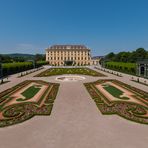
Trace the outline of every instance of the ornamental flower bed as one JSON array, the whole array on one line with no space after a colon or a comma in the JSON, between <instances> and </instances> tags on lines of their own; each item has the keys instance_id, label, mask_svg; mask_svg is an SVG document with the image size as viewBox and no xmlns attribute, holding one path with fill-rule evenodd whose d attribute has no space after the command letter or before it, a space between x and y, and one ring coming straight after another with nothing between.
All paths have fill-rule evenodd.
<instances>
[{"instance_id":1,"label":"ornamental flower bed","mask_svg":"<svg viewBox=\"0 0 148 148\"><path fill-rule=\"evenodd\" d=\"M87 68L51 68L47 70L44 70L46 71L39 73L41 74L36 75L36 77L44 77L57 75L68 74L78 74L85 75L102 77L102 76L104 77L105 75L94 70Z\"/></svg>"},{"instance_id":2,"label":"ornamental flower bed","mask_svg":"<svg viewBox=\"0 0 148 148\"><path fill-rule=\"evenodd\" d=\"M87 83L84 84L90 95L95 102L98 108L101 112L102 114L106 115L110 115L115 114L120 116L128 120L143 124L148 124L148 113L147 115L148 109L148 93L134 87L128 85L124 83L117 80L110 80L107 79L103 80L99 80L95 82ZM115 100L109 100L109 98L104 96L103 92L98 89L97 88L96 86L100 84L106 83L107 82L111 82L133 93L135 95L131 96L135 98L133 99L139 100L139 103L133 102L131 101L119 100L113 101Z\"/></svg>"},{"instance_id":3,"label":"ornamental flower bed","mask_svg":"<svg viewBox=\"0 0 148 148\"><path fill-rule=\"evenodd\" d=\"M1 93L0 94L0 114L1 112L0 119L0 127L3 127L12 125L23 122L31 118L36 115L50 115L53 105L55 99L58 91L59 85L59 84L52 83L48 83L43 81L33 81L29 80L31 81L25 81L17 85L16 86ZM16 93L23 88L24 88L31 83L36 83L40 85L45 85L47 89L44 92L41 96L39 94L38 97L41 97L36 101L29 101L29 100L20 102L16 102L11 104L11 102L14 98L10 97L15 93ZM49 103L49 97L51 101ZM10 101L10 106L9 104ZM48 101L48 105L47 103Z\"/></svg>"}]
</instances>

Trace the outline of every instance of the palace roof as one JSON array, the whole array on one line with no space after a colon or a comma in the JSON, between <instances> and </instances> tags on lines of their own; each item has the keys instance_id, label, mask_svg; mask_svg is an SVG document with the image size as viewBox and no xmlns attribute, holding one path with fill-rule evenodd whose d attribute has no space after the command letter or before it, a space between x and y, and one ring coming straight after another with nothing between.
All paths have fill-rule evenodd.
<instances>
[{"instance_id":1,"label":"palace roof","mask_svg":"<svg viewBox=\"0 0 148 148\"><path fill-rule=\"evenodd\" d=\"M45 50L49 51L54 50L54 51L57 50L59 51L64 50L69 50L74 51L72 50L77 51L89 51L91 50L84 45L55 45L51 46Z\"/></svg>"}]
</instances>

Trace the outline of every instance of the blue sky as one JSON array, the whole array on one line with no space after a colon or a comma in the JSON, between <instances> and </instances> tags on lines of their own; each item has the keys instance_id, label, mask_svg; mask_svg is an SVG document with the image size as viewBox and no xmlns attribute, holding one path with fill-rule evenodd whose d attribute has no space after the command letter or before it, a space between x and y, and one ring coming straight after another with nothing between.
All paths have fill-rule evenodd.
<instances>
[{"instance_id":1,"label":"blue sky","mask_svg":"<svg viewBox=\"0 0 148 148\"><path fill-rule=\"evenodd\" d=\"M131 51L137 48L142 47L148 50L148 0L0 0L0 53L33 53L33 54L45 52L45 48L53 44L84 44L91 48L93 55L104 55L110 52Z\"/></svg>"}]
</instances>

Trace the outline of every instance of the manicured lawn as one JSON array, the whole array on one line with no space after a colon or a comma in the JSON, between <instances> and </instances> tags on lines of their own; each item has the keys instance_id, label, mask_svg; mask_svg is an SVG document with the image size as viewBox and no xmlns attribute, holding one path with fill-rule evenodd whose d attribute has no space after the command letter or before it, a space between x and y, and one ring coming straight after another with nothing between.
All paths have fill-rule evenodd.
<instances>
[{"instance_id":1,"label":"manicured lawn","mask_svg":"<svg viewBox=\"0 0 148 148\"><path fill-rule=\"evenodd\" d=\"M123 94L123 92L115 87L110 85L105 85L107 86L103 87L105 90L115 97L121 97L119 96Z\"/></svg>"},{"instance_id":2,"label":"manicured lawn","mask_svg":"<svg viewBox=\"0 0 148 148\"><path fill-rule=\"evenodd\" d=\"M34 86L32 86L30 87L21 94L26 98L24 99L20 98L16 100L19 101L24 101L29 99L35 96L41 88L37 88Z\"/></svg>"},{"instance_id":3,"label":"manicured lawn","mask_svg":"<svg viewBox=\"0 0 148 148\"><path fill-rule=\"evenodd\" d=\"M69 74L79 74L83 75L98 76L106 76L100 73L95 71L88 68L51 68L37 75L37 77L43 77L56 75Z\"/></svg>"},{"instance_id":4,"label":"manicured lawn","mask_svg":"<svg viewBox=\"0 0 148 148\"><path fill-rule=\"evenodd\" d=\"M120 96L124 93L122 91L115 87L111 85L107 85L103 87L103 88L113 96L120 99L129 100L129 98L127 97L122 97Z\"/></svg>"}]
</instances>

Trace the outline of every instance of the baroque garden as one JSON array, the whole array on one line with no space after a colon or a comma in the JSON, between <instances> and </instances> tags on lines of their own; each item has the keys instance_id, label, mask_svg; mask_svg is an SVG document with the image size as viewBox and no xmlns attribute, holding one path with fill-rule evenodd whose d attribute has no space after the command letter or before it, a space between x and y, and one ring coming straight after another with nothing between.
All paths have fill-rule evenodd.
<instances>
[{"instance_id":1,"label":"baroque garden","mask_svg":"<svg viewBox=\"0 0 148 148\"><path fill-rule=\"evenodd\" d=\"M57 95L61 95L59 93L61 87L65 87L69 93L67 97L71 98L72 94L77 96L78 95L77 92L73 94L74 89L73 87L73 91L69 91L70 88L68 84L74 83L78 86L81 86L82 92L80 93L87 93L84 90L88 92L86 96L88 95L90 99L92 98L96 104L96 110L97 106L102 115L117 115L131 121L143 124L148 124L148 99L147 86L134 82L130 75L125 75L122 73L116 73L112 70L111 72L104 68L99 64L100 59L93 59L91 56L90 49L83 45L55 45L46 49L46 63L47 65L37 69L37 71L26 72L26 74L17 75L12 75L9 82L0 85L0 127L8 126L23 122L30 119L35 116L40 116L51 115L55 102ZM57 97L63 98L65 96L63 95ZM147 70L145 70L145 75L147 74ZM141 70L143 68L137 68Z\"/></svg>"},{"instance_id":2,"label":"baroque garden","mask_svg":"<svg viewBox=\"0 0 148 148\"><path fill-rule=\"evenodd\" d=\"M46 68L41 71L43 72L38 72L38 74L34 75L33 80L26 80L0 93L0 127L8 126L23 122L35 116L41 115L43 116L50 115L54 106L54 101L58 93L60 87L60 83L72 83L72 80L75 80L74 83L83 83L91 97L95 101L96 105L102 114L103 115L111 115L115 114L120 116L131 121L144 124L148 124L148 93L144 91L120 81L115 79L111 79L105 72L99 71L92 67L84 67L70 68L72 67L58 68L54 67L50 68ZM73 79L77 76L82 76L80 75L84 76L85 80ZM54 78L61 75L65 78L61 78L62 82ZM51 77L54 82L47 82L48 78ZM92 78L91 82L87 82L87 79L91 79ZM71 76L70 80L67 76ZM39 80L35 80L38 78Z\"/></svg>"},{"instance_id":3,"label":"baroque garden","mask_svg":"<svg viewBox=\"0 0 148 148\"><path fill-rule=\"evenodd\" d=\"M147 75L148 66L146 61L141 61L138 63L126 63L103 59L103 57L92 57L90 49L83 45L55 45L46 49L46 60L30 61L0 64L0 73L1 77L0 82L0 137L1 147L28 147L38 147L49 147L53 148L66 147L71 148L75 147L98 148L100 145L104 147L118 147L125 148L124 142L129 143L127 147L140 147L144 144L144 148L146 148L148 129L147 131L148 119L148 79L146 79Z\"/></svg>"}]
</instances>

